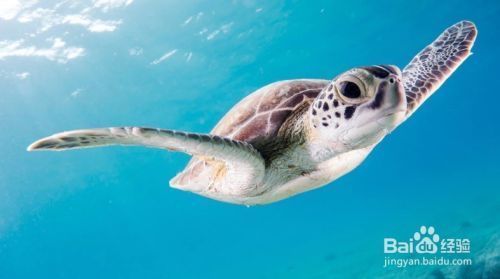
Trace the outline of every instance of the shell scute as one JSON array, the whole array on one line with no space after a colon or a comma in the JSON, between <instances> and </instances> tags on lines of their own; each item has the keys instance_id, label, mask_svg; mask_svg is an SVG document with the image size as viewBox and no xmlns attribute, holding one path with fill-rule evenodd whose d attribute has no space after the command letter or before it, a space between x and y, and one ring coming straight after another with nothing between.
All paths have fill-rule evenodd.
<instances>
[{"instance_id":1,"label":"shell scute","mask_svg":"<svg viewBox=\"0 0 500 279\"><path fill-rule=\"evenodd\" d=\"M325 80L293 80L274 83L260 89L247 97L230 110L220 121L212 131L212 133L234 139L252 143L257 138L267 138L275 136L282 125L294 110L305 102L311 102L329 82Z\"/></svg>"}]
</instances>

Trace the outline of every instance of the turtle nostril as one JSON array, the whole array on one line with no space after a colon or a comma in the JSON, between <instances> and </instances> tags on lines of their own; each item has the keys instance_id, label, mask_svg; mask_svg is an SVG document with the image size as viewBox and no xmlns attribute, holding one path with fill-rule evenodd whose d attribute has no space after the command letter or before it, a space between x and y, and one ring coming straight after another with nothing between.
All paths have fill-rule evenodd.
<instances>
[{"instance_id":1,"label":"turtle nostril","mask_svg":"<svg viewBox=\"0 0 500 279\"><path fill-rule=\"evenodd\" d=\"M390 75L389 75L388 79L389 83L393 84L400 80L399 76L395 75L396 74L392 74Z\"/></svg>"}]
</instances>

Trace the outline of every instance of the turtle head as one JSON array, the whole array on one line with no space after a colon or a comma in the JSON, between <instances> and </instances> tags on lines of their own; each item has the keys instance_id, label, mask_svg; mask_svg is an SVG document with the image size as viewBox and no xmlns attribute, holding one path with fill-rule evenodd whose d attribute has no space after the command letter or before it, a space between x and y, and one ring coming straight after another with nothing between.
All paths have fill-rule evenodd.
<instances>
[{"instance_id":1,"label":"turtle head","mask_svg":"<svg viewBox=\"0 0 500 279\"><path fill-rule=\"evenodd\" d=\"M402 81L401 71L396 66L379 65L354 68L336 77L316 98L309 110L309 123L312 130L311 137L322 146L327 145L329 149L337 153L363 148L376 144L388 133L394 129L404 118L406 107L406 99Z\"/></svg>"}]
</instances>

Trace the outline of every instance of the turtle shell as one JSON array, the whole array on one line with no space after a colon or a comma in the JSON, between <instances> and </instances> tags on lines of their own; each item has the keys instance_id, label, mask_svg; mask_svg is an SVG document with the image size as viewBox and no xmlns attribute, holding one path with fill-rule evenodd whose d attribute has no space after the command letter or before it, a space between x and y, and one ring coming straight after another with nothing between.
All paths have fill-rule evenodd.
<instances>
[{"instance_id":1,"label":"turtle shell","mask_svg":"<svg viewBox=\"0 0 500 279\"><path fill-rule=\"evenodd\" d=\"M293 80L276 82L261 88L249 95L233 107L219 122L211 132L212 134L250 143L266 158L267 146L277 140L276 137L281 127L297 108L302 107L306 104L310 105L315 97L329 84L329 80L321 80L306 79L302 80ZM197 182L202 183L209 177L213 178L220 167L221 162L212 161L206 158L193 157L184 170L173 179L171 183L178 186Z\"/></svg>"},{"instance_id":2,"label":"turtle shell","mask_svg":"<svg viewBox=\"0 0 500 279\"><path fill-rule=\"evenodd\" d=\"M305 103L310 103L329 82L325 80L292 80L273 83L262 88L249 95L233 107L219 122L211 132L211 134L222 136L236 140L248 142L254 144L260 141L264 141L275 137L283 124L294 111Z\"/></svg>"}]
</instances>

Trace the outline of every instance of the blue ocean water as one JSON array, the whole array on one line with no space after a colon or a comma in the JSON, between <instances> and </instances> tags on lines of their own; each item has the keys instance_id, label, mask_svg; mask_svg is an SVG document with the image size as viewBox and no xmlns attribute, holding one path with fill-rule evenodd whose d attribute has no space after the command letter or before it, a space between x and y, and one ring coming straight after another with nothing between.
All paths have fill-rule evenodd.
<instances>
[{"instance_id":1,"label":"blue ocean water","mask_svg":"<svg viewBox=\"0 0 500 279\"><path fill-rule=\"evenodd\" d=\"M498 33L500 9L499 1L255 1L251 0L177 1L104 0L84 1L35 1L3 0L0 4L0 224L0 278L459 278L498 278L500 271L500 151L498 75L500 62ZM56 153L44 152L28 153L25 148L36 139L65 130L94 127L123 126L148 126L207 133L236 102L256 89L274 81L299 78L331 78L355 65L392 64L404 67L412 57L449 26L465 18L476 23L479 33L472 55L414 116L386 138L358 169L325 187L270 205L249 208L222 203L168 187L168 180L181 170L189 156L153 149L116 147ZM384 267L383 238L407 239L423 225L435 227L439 234L470 239L473 266Z\"/></svg>"}]
</instances>

